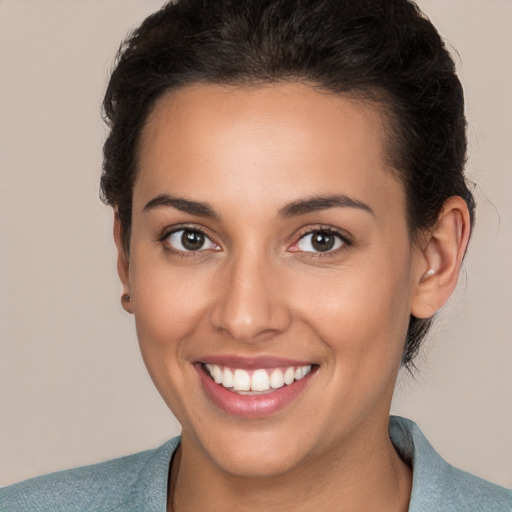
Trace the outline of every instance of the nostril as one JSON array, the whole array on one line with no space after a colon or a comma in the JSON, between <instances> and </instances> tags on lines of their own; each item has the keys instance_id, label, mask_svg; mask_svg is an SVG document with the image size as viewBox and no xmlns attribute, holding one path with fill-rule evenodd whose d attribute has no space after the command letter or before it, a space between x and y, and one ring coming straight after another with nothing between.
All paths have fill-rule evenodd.
<instances>
[{"instance_id":1,"label":"nostril","mask_svg":"<svg viewBox=\"0 0 512 512\"><path fill-rule=\"evenodd\" d=\"M211 324L214 329L232 338L246 343L269 340L283 332L289 327L291 317L286 306L286 299L280 291L280 281L278 273L272 270L273 263L264 258L254 250L246 250L236 256L229 264L224 267L224 276L218 276L219 287L215 290L216 298L211 310Z\"/></svg>"},{"instance_id":2,"label":"nostril","mask_svg":"<svg viewBox=\"0 0 512 512\"><path fill-rule=\"evenodd\" d=\"M288 327L291 321L291 317L284 306L266 304L242 303L228 303L218 304L211 313L211 324L214 329L221 333L229 336L234 339L246 342L257 341L265 341L278 335L285 331Z\"/></svg>"}]
</instances>

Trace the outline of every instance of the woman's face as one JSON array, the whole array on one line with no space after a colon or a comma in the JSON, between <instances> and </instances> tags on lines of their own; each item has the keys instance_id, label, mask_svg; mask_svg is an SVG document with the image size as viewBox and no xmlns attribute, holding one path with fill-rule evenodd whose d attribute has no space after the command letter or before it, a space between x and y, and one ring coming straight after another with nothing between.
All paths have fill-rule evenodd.
<instances>
[{"instance_id":1,"label":"woman's face","mask_svg":"<svg viewBox=\"0 0 512 512\"><path fill-rule=\"evenodd\" d=\"M283 83L260 87L242 88L201 85L189 86L160 98L143 133L133 200L133 218L128 269L121 260L121 275L131 296L142 354L154 382L183 427L183 438L189 451L231 473L242 475L280 475L305 462L340 455L386 434L389 408L419 274L419 253L408 237L403 189L388 167L385 148L386 124L377 107L338 95L320 93L303 84Z\"/></svg>"}]
</instances>

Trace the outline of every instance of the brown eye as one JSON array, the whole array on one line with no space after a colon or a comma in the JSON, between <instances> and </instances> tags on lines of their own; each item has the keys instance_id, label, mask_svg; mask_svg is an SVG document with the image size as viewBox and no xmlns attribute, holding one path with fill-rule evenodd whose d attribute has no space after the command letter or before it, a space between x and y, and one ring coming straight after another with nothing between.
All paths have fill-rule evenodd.
<instances>
[{"instance_id":1,"label":"brown eye","mask_svg":"<svg viewBox=\"0 0 512 512\"><path fill-rule=\"evenodd\" d=\"M312 234L311 244L314 249L320 252L330 251L334 246L336 241L334 236L328 233L322 232L319 232Z\"/></svg>"},{"instance_id":2,"label":"brown eye","mask_svg":"<svg viewBox=\"0 0 512 512\"><path fill-rule=\"evenodd\" d=\"M196 251L202 248L205 240L204 234L196 231L192 231L184 230L181 238L181 242L183 246L186 250L192 251Z\"/></svg>"},{"instance_id":3,"label":"brown eye","mask_svg":"<svg viewBox=\"0 0 512 512\"><path fill-rule=\"evenodd\" d=\"M302 236L297 244L297 248L303 252L314 252L325 253L339 248L345 243L337 233L326 230L315 230Z\"/></svg>"},{"instance_id":4,"label":"brown eye","mask_svg":"<svg viewBox=\"0 0 512 512\"><path fill-rule=\"evenodd\" d=\"M170 234L167 238L167 242L174 250L186 252L195 252L203 250L217 250L218 248L202 231L193 229L180 229Z\"/></svg>"}]
</instances>

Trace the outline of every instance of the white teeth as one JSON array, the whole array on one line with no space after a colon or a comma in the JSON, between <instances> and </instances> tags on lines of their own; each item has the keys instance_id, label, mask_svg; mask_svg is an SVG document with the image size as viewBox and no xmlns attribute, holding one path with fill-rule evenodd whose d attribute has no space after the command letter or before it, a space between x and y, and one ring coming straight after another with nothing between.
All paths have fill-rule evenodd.
<instances>
[{"instance_id":1,"label":"white teeth","mask_svg":"<svg viewBox=\"0 0 512 512\"><path fill-rule=\"evenodd\" d=\"M221 383L223 387L229 388L233 387L234 381L233 374L229 368L225 368L222 374L222 381Z\"/></svg>"},{"instance_id":2,"label":"white teeth","mask_svg":"<svg viewBox=\"0 0 512 512\"><path fill-rule=\"evenodd\" d=\"M295 378L295 371L293 367L289 367L285 372L284 377L284 383L288 385L292 383L294 383L293 382Z\"/></svg>"},{"instance_id":3,"label":"white teeth","mask_svg":"<svg viewBox=\"0 0 512 512\"><path fill-rule=\"evenodd\" d=\"M283 387L285 383L285 379L283 373L280 369L276 369L271 373L270 378L270 385L273 389L277 389Z\"/></svg>"},{"instance_id":4,"label":"white teeth","mask_svg":"<svg viewBox=\"0 0 512 512\"><path fill-rule=\"evenodd\" d=\"M213 366L213 371L211 371L211 373L216 383L218 384L222 383L223 379L223 373L220 367L216 365Z\"/></svg>"},{"instance_id":5,"label":"white teeth","mask_svg":"<svg viewBox=\"0 0 512 512\"><path fill-rule=\"evenodd\" d=\"M312 366L308 365L299 367L289 367L283 372L281 368L269 369L258 369L254 371L251 376L248 371L241 369L231 369L227 367L222 368L218 365L212 364L206 364L205 367L215 382L225 387L237 392L244 392L248 391L261 392L265 392L271 389L278 389L286 385L290 385L296 380L300 380L311 371Z\"/></svg>"},{"instance_id":6,"label":"white teeth","mask_svg":"<svg viewBox=\"0 0 512 512\"><path fill-rule=\"evenodd\" d=\"M251 390L256 391L266 391L270 389L270 379L268 374L264 369L259 369L254 372L251 379Z\"/></svg>"},{"instance_id":7,"label":"white teeth","mask_svg":"<svg viewBox=\"0 0 512 512\"><path fill-rule=\"evenodd\" d=\"M306 365L308 366L301 367L303 368L302 373L302 377L300 378L303 378L311 372L312 366L310 365Z\"/></svg>"},{"instance_id":8,"label":"white teeth","mask_svg":"<svg viewBox=\"0 0 512 512\"><path fill-rule=\"evenodd\" d=\"M235 391L249 391L251 388L251 380L250 376L247 371L240 369L235 369L233 377L233 387Z\"/></svg>"}]
</instances>

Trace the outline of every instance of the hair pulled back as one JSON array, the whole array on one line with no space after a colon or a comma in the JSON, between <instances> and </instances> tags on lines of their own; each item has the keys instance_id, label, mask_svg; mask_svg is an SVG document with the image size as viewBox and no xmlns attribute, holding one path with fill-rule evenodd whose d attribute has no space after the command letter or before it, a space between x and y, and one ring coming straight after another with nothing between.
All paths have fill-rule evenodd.
<instances>
[{"instance_id":1,"label":"hair pulled back","mask_svg":"<svg viewBox=\"0 0 512 512\"><path fill-rule=\"evenodd\" d=\"M246 86L289 80L304 81L331 92L348 94L375 102L384 107L388 120L387 148L389 160L405 189L409 231L412 237L434 225L445 201L453 195L461 196L467 203L473 221L474 201L465 181L466 140L463 92L452 60L435 28L414 3L403 0L179 0L167 4L148 18L121 45L103 103L104 119L111 130L105 143L101 193L102 200L117 209L121 223L124 246L128 254L131 222L132 192L137 169L137 147L141 132L156 100L167 92L185 85L200 82ZM402 362L410 366L433 319L411 317Z\"/></svg>"}]
</instances>

